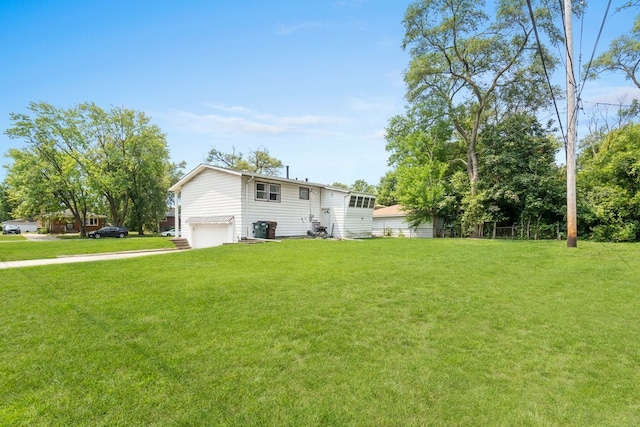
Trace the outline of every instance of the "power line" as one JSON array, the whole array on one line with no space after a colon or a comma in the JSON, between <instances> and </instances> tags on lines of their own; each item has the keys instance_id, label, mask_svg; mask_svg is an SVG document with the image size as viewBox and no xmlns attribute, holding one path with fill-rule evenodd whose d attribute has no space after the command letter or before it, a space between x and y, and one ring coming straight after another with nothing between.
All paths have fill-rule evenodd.
<instances>
[{"instance_id":1,"label":"power line","mask_svg":"<svg viewBox=\"0 0 640 427\"><path fill-rule=\"evenodd\" d=\"M542 50L542 48L533 11L531 3L531 0L527 0L527 3L534 32L535 35L538 52L540 56L545 76L551 95L554 107L557 117L563 139L567 140L566 139L562 123L555 96L546 65L545 59Z\"/></svg>"},{"instance_id":2,"label":"power line","mask_svg":"<svg viewBox=\"0 0 640 427\"><path fill-rule=\"evenodd\" d=\"M599 41L600 37L601 37L611 4L611 0L609 0L600 27L589 62L588 62L586 71L585 72L585 77L579 90L577 97L579 103L580 101L582 92L585 84L588 79L589 72L592 64Z\"/></svg>"}]
</instances>

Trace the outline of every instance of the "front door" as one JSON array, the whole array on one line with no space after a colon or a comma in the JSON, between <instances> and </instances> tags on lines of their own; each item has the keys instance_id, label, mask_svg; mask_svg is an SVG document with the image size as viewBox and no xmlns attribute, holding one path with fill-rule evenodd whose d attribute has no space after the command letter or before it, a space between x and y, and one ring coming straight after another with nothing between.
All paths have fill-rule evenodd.
<instances>
[{"instance_id":1,"label":"front door","mask_svg":"<svg viewBox=\"0 0 640 427\"><path fill-rule=\"evenodd\" d=\"M327 227L327 231L330 235L331 233L331 209L327 208L323 209L322 210L322 226L323 226Z\"/></svg>"}]
</instances>

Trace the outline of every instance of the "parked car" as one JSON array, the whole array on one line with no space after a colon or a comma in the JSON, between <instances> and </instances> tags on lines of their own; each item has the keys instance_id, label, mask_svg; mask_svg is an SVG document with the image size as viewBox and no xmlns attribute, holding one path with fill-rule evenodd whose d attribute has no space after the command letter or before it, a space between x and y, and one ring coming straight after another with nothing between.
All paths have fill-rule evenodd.
<instances>
[{"instance_id":1,"label":"parked car","mask_svg":"<svg viewBox=\"0 0 640 427\"><path fill-rule=\"evenodd\" d=\"M174 228L160 232L160 236L165 237L170 237L168 236L175 237L175 229Z\"/></svg>"},{"instance_id":2,"label":"parked car","mask_svg":"<svg viewBox=\"0 0 640 427\"><path fill-rule=\"evenodd\" d=\"M125 227L106 226L108 227L103 227L99 229L88 233L88 237L93 238L111 237L122 238L128 236L128 231Z\"/></svg>"},{"instance_id":3,"label":"parked car","mask_svg":"<svg viewBox=\"0 0 640 427\"><path fill-rule=\"evenodd\" d=\"M3 234L20 234L21 232L21 230L19 226L11 224L7 224L3 226Z\"/></svg>"}]
</instances>

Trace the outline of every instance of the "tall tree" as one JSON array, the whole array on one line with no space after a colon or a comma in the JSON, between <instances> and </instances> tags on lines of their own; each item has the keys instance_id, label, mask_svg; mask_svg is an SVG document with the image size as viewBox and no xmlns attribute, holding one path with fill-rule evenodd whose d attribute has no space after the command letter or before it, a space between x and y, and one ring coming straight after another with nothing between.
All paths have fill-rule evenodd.
<instances>
[{"instance_id":1,"label":"tall tree","mask_svg":"<svg viewBox=\"0 0 640 427\"><path fill-rule=\"evenodd\" d=\"M15 126L5 131L10 138L25 140L26 148L9 150L8 155L14 162L9 166L7 180L9 197L17 206L15 214L22 216L39 216L43 214L60 214L67 208L80 226L81 235L86 235L85 224L88 214L96 205L97 200L87 181L86 170L78 166L86 159L88 145L79 128L81 119L77 108L66 110L57 108L45 103L30 103L29 108L35 117L22 114L10 114Z\"/></svg>"},{"instance_id":2,"label":"tall tree","mask_svg":"<svg viewBox=\"0 0 640 427\"><path fill-rule=\"evenodd\" d=\"M145 228L153 229L159 218L164 217L167 207L167 189L170 185L171 165L165 136L158 126L151 124L151 119L143 113L119 107L106 111L91 102L80 106L83 116L83 130L88 139L92 141L91 161L86 164L93 187L102 194L107 202L111 218L116 225L122 225L126 222L129 227L143 233Z\"/></svg>"},{"instance_id":3,"label":"tall tree","mask_svg":"<svg viewBox=\"0 0 640 427\"><path fill-rule=\"evenodd\" d=\"M34 117L24 114L11 114L14 126L5 132L12 138L23 139L27 144L25 148L9 150L9 156L15 161L9 168L8 184L13 198L22 201L18 211L38 215L55 212L62 208L69 209L81 227L81 235L85 234L84 224L88 213L106 204L113 224L122 225L128 221L141 232L140 224L152 224L165 215L170 167L165 137L157 126L150 124L150 119L142 113L117 107L106 111L92 103L85 103L69 109L56 108L46 103L31 103L28 107ZM129 205L136 206L136 217L130 215Z\"/></svg>"},{"instance_id":4,"label":"tall tree","mask_svg":"<svg viewBox=\"0 0 640 427\"><path fill-rule=\"evenodd\" d=\"M478 155L478 136L482 127L497 108L511 109L521 106L531 112L547 105L550 101L528 11L525 0L502 0L497 2L493 21L485 12L483 0L422 0L409 5L403 21L406 29L403 47L410 50L411 59L405 77L408 88L407 98L411 102L437 102L443 106L457 133L466 144L466 157L465 162L472 196L476 193L480 175ZM540 23L551 28L549 9L539 7L534 13ZM555 60L544 52L548 71L554 68Z\"/></svg>"},{"instance_id":5,"label":"tall tree","mask_svg":"<svg viewBox=\"0 0 640 427\"><path fill-rule=\"evenodd\" d=\"M633 26L630 32L615 39L611 42L608 50L603 53L593 61L591 69L594 76L606 72L620 72L637 87L640 88L640 79L638 73L640 70L640 14L635 19Z\"/></svg>"},{"instance_id":6,"label":"tall tree","mask_svg":"<svg viewBox=\"0 0 640 427\"><path fill-rule=\"evenodd\" d=\"M561 208L563 204L564 181L560 180L559 170L555 163L555 155L561 145L552 135L553 130L549 124L544 128L538 121L536 117L518 113L499 124L486 126L480 135L483 145L483 158L480 169L485 178L480 186L485 192L485 198L495 226L497 222L506 221L511 224L519 222L535 233L543 225L553 224L562 219Z\"/></svg>"},{"instance_id":7,"label":"tall tree","mask_svg":"<svg viewBox=\"0 0 640 427\"><path fill-rule=\"evenodd\" d=\"M455 170L450 159L459 157L459 144L452 140L452 127L442 109L434 105L420 104L406 110L405 115L396 116L391 119L386 134L387 143L386 150L390 152L389 165L394 167L395 191L398 201L407 212L409 221L415 226L424 222L430 222L437 227L437 216L445 204L447 184L447 174Z\"/></svg>"},{"instance_id":8,"label":"tall tree","mask_svg":"<svg viewBox=\"0 0 640 427\"><path fill-rule=\"evenodd\" d=\"M240 152L236 153L235 146L231 153L225 153L212 147L207 156L206 161L211 164L222 167L261 174L275 176L279 174L283 166L282 161L270 155L269 151L265 147L261 146L254 150L251 150L247 156Z\"/></svg>"}]
</instances>

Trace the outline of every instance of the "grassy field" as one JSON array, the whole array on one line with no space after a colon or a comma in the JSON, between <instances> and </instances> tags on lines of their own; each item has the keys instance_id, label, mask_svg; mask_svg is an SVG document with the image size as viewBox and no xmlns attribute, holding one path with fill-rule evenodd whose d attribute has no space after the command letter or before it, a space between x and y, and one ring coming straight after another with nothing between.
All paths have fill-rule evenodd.
<instances>
[{"instance_id":1,"label":"grassy field","mask_svg":"<svg viewBox=\"0 0 640 427\"><path fill-rule=\"evenodd\" d=\"M21 236L4 236L9 238L0 240L0 261L9 261L54 258L60 256L113 252L167 248L176 248L170 239L165 237L130 237L123 239L110 238L96 239L63 239L40 241L29 241Z\"/></svg>"},{"instance_id":2,"label":"grassy field","mask_svg":"<svg viewBox=\"0 0 640 427\"><path fill-rule=\"evenodd\" d=\"M250 426L329 426L522 425L620 426L640 423L640 245L579 243L579 249L567 249L564 242L535 242L405 239L377 239L364 241L296 240L257 245L235 245L127 260L0 270L0 425L51 426L183 425Z\"/></svg>"}]
</instances>

